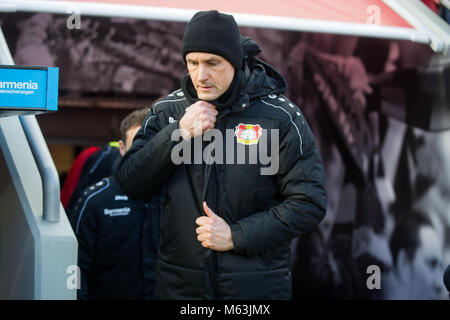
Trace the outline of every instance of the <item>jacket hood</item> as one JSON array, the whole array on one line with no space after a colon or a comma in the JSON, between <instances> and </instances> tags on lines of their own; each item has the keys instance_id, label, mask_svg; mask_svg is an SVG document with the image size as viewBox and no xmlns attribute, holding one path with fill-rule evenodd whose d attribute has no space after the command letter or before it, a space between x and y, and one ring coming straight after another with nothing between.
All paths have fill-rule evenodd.
<instances>
[{"instance_id":1,"label":"jacket hood","mask_svg":"<svg viewBox=\"0 0 450 320\"><path fill-rule=\"evenodd\" d=\"M244 54L244 58L243 67L240 73L242 81L242 93L248 95L249 100L250 100L267 95L284 93L287 89L287 83L283 76L274 68L266 62L255 57L261 52L261 50L255 41L248 37L241 37L241 44Z\"/></svg>"}]
</instances>

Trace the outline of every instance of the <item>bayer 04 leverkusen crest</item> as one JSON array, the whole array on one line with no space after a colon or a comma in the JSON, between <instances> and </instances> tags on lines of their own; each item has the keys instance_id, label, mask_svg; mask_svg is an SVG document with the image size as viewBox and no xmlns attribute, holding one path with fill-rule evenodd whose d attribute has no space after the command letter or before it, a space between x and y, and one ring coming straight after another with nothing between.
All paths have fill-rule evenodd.
<instances>
[{"instance_id":1,"label":"bayer 04 leverkusen crest","mask_svg":"<svg viewBox=\"0 0 450 320\"><path fill-rule=\"evenodd\" d=\"M257 144L262 134L262 127L258 124L255 125L251 124L246 124L240 123L235 129L235 133L237 140L237 142L246 145L250 145Z\"/></svg>"}]
</instances>

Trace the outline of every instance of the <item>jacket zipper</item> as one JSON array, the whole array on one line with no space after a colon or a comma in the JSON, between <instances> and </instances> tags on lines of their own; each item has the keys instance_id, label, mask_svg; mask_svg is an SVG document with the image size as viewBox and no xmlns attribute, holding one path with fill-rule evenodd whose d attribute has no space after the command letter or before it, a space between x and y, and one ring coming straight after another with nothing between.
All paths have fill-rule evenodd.
<instances>
[{"instance_id":1,"label":"jacket zipper","mask_svg":"<svg viewBox=\"0 0 450 320\"><path fill-rule=\"evenodd\" d=\"M205 254L205 272L207 273L206 278L208 289L204 291L208 298L213 299L217 299L217 295L218 289L216 276L217 272L217 255L215 251L208 248ZM208 153L207 158L207 163L205 164L204 181L202 193L202 201L206 201L207 193L211 172L214 168L214 164L209 164L212 157ZM224 117L228 112L219 115L216 121L216 127Z\"/></svg>"}]
</instances>

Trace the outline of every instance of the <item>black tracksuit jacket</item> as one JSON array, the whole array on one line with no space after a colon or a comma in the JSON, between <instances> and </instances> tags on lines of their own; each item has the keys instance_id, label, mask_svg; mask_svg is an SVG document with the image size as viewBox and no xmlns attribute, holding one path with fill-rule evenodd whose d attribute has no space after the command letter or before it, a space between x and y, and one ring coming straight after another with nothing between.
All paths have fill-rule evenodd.
<instances>
[{"instance_id":1,"label":"black tracksuit jacket","mask_svg":"<svg viewBox=\"0 0 450 320\"><path fill-rule=\"evenodd\" d=\"M230 105L218 107L219 111L215 128L222 132L224 141L224 163L174 164L170 153L180 140L172 141L171 136L188 107L197 100L193 95L189 76L184 77L182 88L170 94L152 107L141 129L136 135L133 145L122 160L116 176L123 189L129 196L140 199L148 199L163 186L167 187L161 226L161 241L157 259L155 297L163 299L291 299L290 244L291 239L316 227L325 215L327 202L323 165L312 133L300 109L281 94L287 87L282 76L269 65L255 58L249 58L240 74L242 84L240 93ZM238 152L248 153L251 146L238 142L237 136L242 130L240 125L270 130L277 129L279 133L279 170L274 175L261 175L260 167L269 167L259 161L255 164L226 164L227 143L233 147L235 158ZM205 214L202 208L202 201L207 201L210 208L230 225L235 249L227 252L219 252L204 248L197 239L195 219ZM226 138L226 129L233 129L232 141ZM271 146L271 134L267 133L267 139ZM208 146L208 142L203 142L203 149Z\"/></svg>"},{"instance_id":2,"label":"black tracksuit jacket","mask_svg":"<svg viewBox=\"0 0 450 320\"><path fill-rule=\"evenodd\" d=\"M114 177L108 177L87 188L72 210L68 211L69 219L74 230L79 244L78 251L78 263L81 273L81 287L78 291L78 299L96 299L131 300L152 299L155 283L155 267L159 234L162 197L158 195L154 197L148 202L130 200L121 190Z\"/></svg>"}]
</instances>

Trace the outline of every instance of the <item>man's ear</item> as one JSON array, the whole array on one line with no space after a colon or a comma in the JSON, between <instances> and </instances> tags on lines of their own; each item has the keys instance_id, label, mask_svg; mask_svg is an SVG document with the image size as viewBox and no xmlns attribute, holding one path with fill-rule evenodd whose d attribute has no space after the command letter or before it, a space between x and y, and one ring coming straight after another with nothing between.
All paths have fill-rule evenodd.
<instances>
[{"instance_id":1,"label":"man's ear","mask_svg":"<svg viewBox=\"0 0 450 320\"><path fill-rule=\"evenodd\" d=\"M124 142L121 140L117 141L119 142L119 151L122 157L123 156L124 156L126 152L126 150Z\"/></svg>"}]
</instances>

